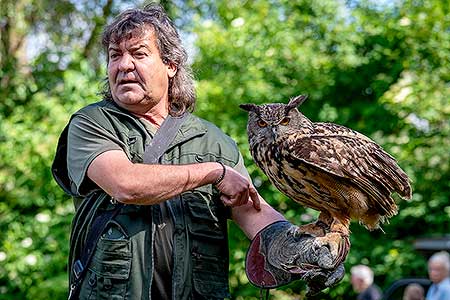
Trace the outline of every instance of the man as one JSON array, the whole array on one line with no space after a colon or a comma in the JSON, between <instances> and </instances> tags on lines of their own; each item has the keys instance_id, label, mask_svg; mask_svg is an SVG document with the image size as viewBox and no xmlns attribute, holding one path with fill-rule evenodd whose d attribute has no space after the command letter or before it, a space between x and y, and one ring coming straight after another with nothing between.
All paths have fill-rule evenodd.
<instances>
[{"instance_id":1,"label":"man","mask_svg":"<svg viewBox=\"0 0 450 300\"><path fill-rule=\"evenodd\" d=\"M382 297L382 293L378 286L374 284L374 275L372 270L368 266L364 265L357 265L352 267L350 271L351 273L351 283L354 291L358 293L357 300L380 300Z\"/></svg>"},{"instance_id":2,"label":"man","mask_svg":"<svg viewBox=\"0 0 450 300\"><path fill-rule=\"evenodd\" d=\"M432 284L429 289L426 296L426 300L446 300L450 299L450 281L449 277L450 273L450 257L447 251L441 251L435 253L429 258L428 263L428 269L429 277L432 282Z\"/></svg>"},{"instance_id":3,"label":"man","mask_svg":"<svg viewBox=\"0 0 450 300\"><path fill-rule=\"evenodd\" d=\"M151 4L142 9L134 9L123 12L104 30L102 42L107 55L108 80L102 101L88 106L75 113L61 135L52 171L56 180L65 191L75 197L76 214L74 218L71 236L70 270L71 298L90 299L221 299L229 297L228 268L227 218L234 220L249 238L253 239L270 229L271 236L282 240L287 236L293 239L286 246L290 250L304 249L317 265L324 257L335 261L331 264L321 264L326 270L316 269L316 275L302 275L301 279L312 280L320 277L325 283L320 288L329 286L342 279L343 273L336 268L342 261L338 261L322 248L312 247L313 237L302 235L260 197L251 182L235 143L215 126L188 113L194 107L195 95L191 74L186 64L187 58L174 25L160 6ZM155 163L144 164L147 148L164 122L182 116L183 122L161 159ZM295 278L289 272L281 271L272 277L284 284ZM304 257L289 262L294 267L308 261ZM107 219L105 228L96 225ZM97 231L102 231L98 241L94 238ZM94 250L86 251L93 242Z\"/></svg>"}]
</instances>

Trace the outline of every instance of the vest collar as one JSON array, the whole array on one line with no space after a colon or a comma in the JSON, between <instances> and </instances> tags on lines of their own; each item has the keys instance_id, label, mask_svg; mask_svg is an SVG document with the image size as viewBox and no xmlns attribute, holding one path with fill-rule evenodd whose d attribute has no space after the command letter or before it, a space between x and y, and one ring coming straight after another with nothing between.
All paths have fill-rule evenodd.
<instances>
[{"instance_id":1,"label":"vest collar","mask_svg":"<svg viewBox=\"0 0 450 300\"><path fill-rule=\"evenodd\" d=\"M180 128L176 136L173 141L169 147L170 148L182 143L195 137L203 135L207 133L207 127L199 118L195 116L190 113L186 112L188 115L185 121ZM124 109L119 106L113 101L102 100L99 104L104 109L111 113L117 114L125 117L130 118L136 121L139 118L128 111Z\"/></svg>"}]
</instances>

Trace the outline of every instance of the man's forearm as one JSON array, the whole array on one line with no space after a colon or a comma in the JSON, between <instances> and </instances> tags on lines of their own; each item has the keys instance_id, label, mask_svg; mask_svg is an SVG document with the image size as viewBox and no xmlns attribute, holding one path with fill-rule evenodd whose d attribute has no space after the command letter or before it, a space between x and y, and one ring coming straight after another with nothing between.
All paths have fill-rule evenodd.
<instances>
[{"instance_id":1,"label":"man's forearm","mask_svg":"<svg viewBox=\"0 0 450 300\"><path fill-rule=\"evenodd\" d=\"M256 210L252 207L251 203L241 206L233 208L232 213L232 218L243 231L249 239L253 239L258 232L262 229L268 225L281 220L285 220L284 216L277 211L268 204L265 200L260 197L261 210Z\"/></svg>"},{"instance_id":2,"label":"man's forearm","mask_svg":"<svg viewBox=\"0 0 450 300\"><path fill-rule=\"evenodd\" d=\"M184 192L213 182L219 177L222 170L221 166L216 163L200 163L202 164L180 165L156 165L136 164L132 169L130 179L125 179L124 184L117 190L117 196L119 201L130 204L142 204L147 205L159 203L169 199ZM140 174L133 179L132 174Z\"/></svg>"},{"instance_id":3,"label":"man's forearm","mask_svg":"<svg viewBox=\"0 0 450 300\"><path fill-rule=\"evenodd\" d=\"M88 171L88 177L114 198L120 202L131 204L151 205L167 200L185 191L190 190L203 185L212 183L219 177L223 170L221 165L215 162L186 165L158 165L136 164L130 163L121 151L110 151L98 156L90 165Z\"/></svg>"}]
</instances>

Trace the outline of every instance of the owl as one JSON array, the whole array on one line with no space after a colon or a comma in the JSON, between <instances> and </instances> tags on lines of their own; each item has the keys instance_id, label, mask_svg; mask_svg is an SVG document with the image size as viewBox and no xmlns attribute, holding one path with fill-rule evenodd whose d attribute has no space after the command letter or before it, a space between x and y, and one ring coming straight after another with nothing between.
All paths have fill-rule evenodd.
<instances>
[{"instance_id":1,"label":"owl","mask_svg":"<svg viewBox=\"0 0 450 300\"><path fill-rule=\"evenodd\" d=\"M306 100L304 94L291 99L288 104L276 103L259 105L242 103L241 108L249 112L247 130L251 154L256 164L267 176L272 184L288 197L304 206L312 208L320 212L317 222L300 226L299 230L319 237L327 235L325 244L334 244L334 252L342 242L342 237L348 237L350 233L349 227L351 220L357 220L370 230L379 228L380 224L397 214L398 208L391 195L395 192L405 199L411 199L411 189L409 177L398 165L395 159L372 140L360 133L346 127L331 123L312 122L296 108ZM325 233L337 233L334 236Z\"/></svg>"}]
</instances>

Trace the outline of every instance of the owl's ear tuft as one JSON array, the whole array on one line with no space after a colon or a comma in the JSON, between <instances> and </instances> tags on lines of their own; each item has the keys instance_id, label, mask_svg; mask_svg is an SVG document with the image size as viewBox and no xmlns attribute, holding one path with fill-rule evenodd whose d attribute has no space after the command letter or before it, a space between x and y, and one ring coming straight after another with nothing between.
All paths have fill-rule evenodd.
<instances>
[{"instance_id":1,"label":"owl's ear tuft","mask_svg":"<svg viewBox=\"0 0 450 300\"><path fill-rule=\"evenodd\" d=\"M289 104L288 102L287 106L289 110L297 107L303 103L308 97L307 95L300 95L290 99Z\"/></svg>"},{"instance_id":2,"label":"owl's ear tuft","mask_svg":"<svg viewBox=\"0 0 450 300\"><path fill-rule=\"evenodd\" d=\"M249 111L249 112L252 111L256 112L258 109L257 105L249 103L247 104L240 104L239 107L244 110Z\"/></svg>"}]
</instances>

